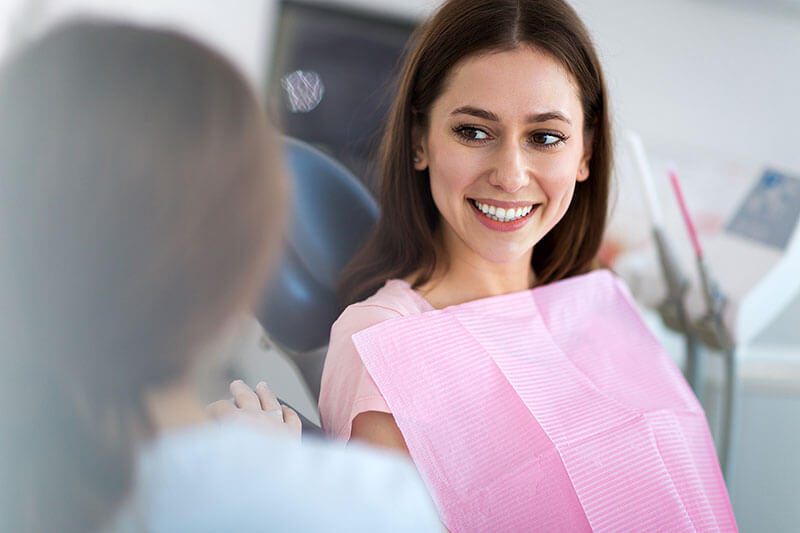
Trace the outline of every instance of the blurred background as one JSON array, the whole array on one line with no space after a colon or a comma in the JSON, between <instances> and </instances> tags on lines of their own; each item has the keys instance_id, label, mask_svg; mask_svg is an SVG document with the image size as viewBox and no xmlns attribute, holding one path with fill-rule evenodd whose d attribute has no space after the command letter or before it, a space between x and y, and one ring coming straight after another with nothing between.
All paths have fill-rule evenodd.
<instances>
[{"instance_id":1,"label":"blurred background","mask_svg":"<svg viewBox=\"0 0 800 533\"><path fill-rule=\"evenodd\" d=\"M800 99L800 0L575 0L571 2L594 36L610 89L614 125L617 131L616 192L604 257L628 282L650 326L679 364L684 364L684 338L664 326L655 308L664 297L665 287L649 229L649 210L643 200L640 168L634 163L622 132L635 131L643 141L669 240L693 289L688 298L691 313L703 313L692 248L665 171L669 162L676 167L711 270L728 299L725 321L736 337L739 388L728 485L741 531L799 531L800 525L797 484L800 480L800 232L796 228L800 211ZM264 97L268 112L287 134L307 141L343 164L372 191L377 190L373 157L405 45L416 25L439 4L431 0L239 0L232 2L201 0L0 0L0 54L4 54L66 18L87 14L178 28L216 47L239 65ZM265 338L256 319L244 324L217 350L229 352L231 375L246 375L253 383L265 377L281 397L313 421L318 421L314 391L304 381L297 367ZM712 432L719 433L722 358L712 349L704 349L703 397ZM225 394L225 377L208 376L207 389L210 400ZM762 235L749 229L763 226Z\"/></svg>"}]
</instances>

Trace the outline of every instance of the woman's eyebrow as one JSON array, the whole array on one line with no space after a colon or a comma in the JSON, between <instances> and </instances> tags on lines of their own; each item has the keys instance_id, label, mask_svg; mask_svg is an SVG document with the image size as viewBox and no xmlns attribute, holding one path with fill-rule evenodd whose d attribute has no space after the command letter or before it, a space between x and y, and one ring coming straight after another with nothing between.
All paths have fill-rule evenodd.
<instances>
[{"instance_id":1,"label":"woman's eyebrow","mask_svg":"<svg viewBox=\"0 0 800 533\"><path fill-rule=\"evenodd\" d=\"M551 120L559 120L571 125L571 122L565 115L558 111L550 111L546 112L533 114L528 115L526 118L528 123L537 122L543 122Z\"/></svg>"},{"instance_id":2,"label":"woman's eyebrow","mask_svg":"<svg viewBox=\"0 0 800 533\"><path fill-rule=\"evenodd\" d=\"M456 109L451 112L451 116L453 115L464 114L473 116L491 121L498 122L499 120L497 115L489 111L474 107L470 106L463 106Z\"/></svg>"},{"instance_id":3,"label":"woman's eyebrow","mask_svg":"<svg viewBox=\"0 0 800 533\"><path fill-rule=\"evenodd\" d=\"M463 106L451 111L451 115L465 114L491 121L498 122L499 120L498 116L493 112L471 106ZM547 112L528 114L525 121L529 123L544 122L551 120L559 120L571 125L571 121L562 113L558 111L547 111Z\"/></svg>"}]
</instances>

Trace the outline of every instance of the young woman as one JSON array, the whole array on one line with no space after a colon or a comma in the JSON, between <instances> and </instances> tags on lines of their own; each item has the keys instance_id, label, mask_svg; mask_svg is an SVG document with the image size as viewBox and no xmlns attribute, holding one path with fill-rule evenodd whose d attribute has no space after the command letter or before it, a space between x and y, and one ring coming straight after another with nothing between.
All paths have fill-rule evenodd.
<instances>
[{"instance_id":1,"label":"young woman","mask_svg":"<svg viewBox=\"0 0 800 533\"><path fill-rule=\"evenodd\" d=\"M600 65L588 34L574 12L562 0L495 1L455 0L446 2L426 25L405 67L383 143L382 216L369 242L352 262L341 282L342 301L349 306L334 326L322 383L320 410L325 430L338 438L360 438L380 444L403 448L402 438L380 394L361 363L350 338L353 333L391 317L420 313L482 298L529 289L591 270L605 227L611 163L611 139L605 83Z\"/></svg>"},{"instance_id":2,"label":"young woman","mask_svg":"<svg viewBox=\"0 0 800 533\"><path fill-rule=\"evenodd\" d=\"M407 317L547 285L592 271L605 226L612 151L607 96L601 67L588 34L575 12L562 0L447 0L424 26L407 61L382 145L381 218L372 236L341 279L341 294L347 307L333 327L322 382L319 407L324 429L337 439L363 441L407 451L411 448L391 409L353 341L353 335L389 319ZM441 481L448 466L435 462L469 438L469 429L461 428L455 442L421 442L410 452L417 463L431 463L423 473L431 488ZM582 499L563 522L549 522L572 530L598 527ZM458 476L490 458L452 456L464 462ZM492 398L492 385L452 388ZM416 390L417 383L406 383L408 395L425 407L425 391ZM720 506L724 520L733 519L723 486ZM444 518L446 527L480 527L473 522ZM534 501L525 495L509 508L518 510ZM442 511L447 513L446 496L433 491ZM406 364L414 365L414 354L394 354ZM471 500L476 507L492 495L475 494ZM722 483L715 460L709 479ZM383 336L392 336L391 326L380 328ZM498 442L493 448L504 449L509 442ZM512 472L495 472L500 480ZM548 522L529 523L531 530ZM538 509L544 520L550 510ZM507 505L508 501L494 501L495 506ZM440 406L429 404L432 413ZM502 530L500 522L491 529Z\"/></svg>"},{"instance_id":3,"label":"young woman","mask_svg":"<svg viewBox=\"0 0 800 533\"><path fill-rule=\"evenodd\" d=\"M255 96L241 75L217 53L176 33L101 22L81 22L61 27L11 57L0 73L0 361L0 428L0 531L179 531L334 530L439 529L438 519L411 466L367 451L346 454L311 442L304 447L265 429L286 429L299 438L299 420L261 383L254 391L240 381L230 386L236 405L217 404L215 410L233 411L259 425L210 422L192 378L196 363L233 319L255 302L278 242L286 190L275 145Z\"/></svg>"}]
</instances>

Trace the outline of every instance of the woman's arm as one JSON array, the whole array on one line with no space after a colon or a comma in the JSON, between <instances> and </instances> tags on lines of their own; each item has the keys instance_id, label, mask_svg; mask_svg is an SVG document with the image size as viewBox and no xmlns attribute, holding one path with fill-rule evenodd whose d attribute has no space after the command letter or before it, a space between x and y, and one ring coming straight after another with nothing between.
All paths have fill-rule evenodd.
<instances>
[{"instance_id":1,"label":"woman's arm","mask_svg":"<svg viewBox=\"0 0 800 533\"><path fill-rule=\"evenodd\" d=\"M408 454L408 448L392 414L375 411L367 411L359 414L353 419L350 441L356 440L366 442L376 446L393 449ZM449 533L449 531L442 523L441 528L445 533Z\"/></svg>"},{"instance_id":2,"label":"woman's arm","mask_svg":"<svg viewBox=\"0 0 800 533\"><path fill-rule=\"evenodd\" d=\"M355 440L364 441L376 446L399 450L408 455L408 448L392 414L375 411L367 411L358 414L353 420L350 441Z\"/></svg>"}]
</instances>

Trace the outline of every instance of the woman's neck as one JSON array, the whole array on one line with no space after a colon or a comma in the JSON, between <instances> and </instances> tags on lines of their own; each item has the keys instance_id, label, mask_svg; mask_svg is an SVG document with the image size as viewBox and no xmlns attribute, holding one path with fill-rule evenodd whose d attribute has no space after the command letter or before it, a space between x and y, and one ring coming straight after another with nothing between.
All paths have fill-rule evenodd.
<instances>
[{"instance_id":1,"label":"woman's neck","mask_svg":"<svg viewBox=\"0 0 800 533\"><path fill-rule=\"evenodd\" d=\"M436 254L447 259L437 261L437 267L430 280L416 290L435 308L440 309L445 307L483 298L517 292L529 289L535 284L535 276L531 266L532 249L529 253L512 262L504 263L493 263L475 254L470 255L466 254L448 257L443 253Z\"/></svg>"}]
</instances>

